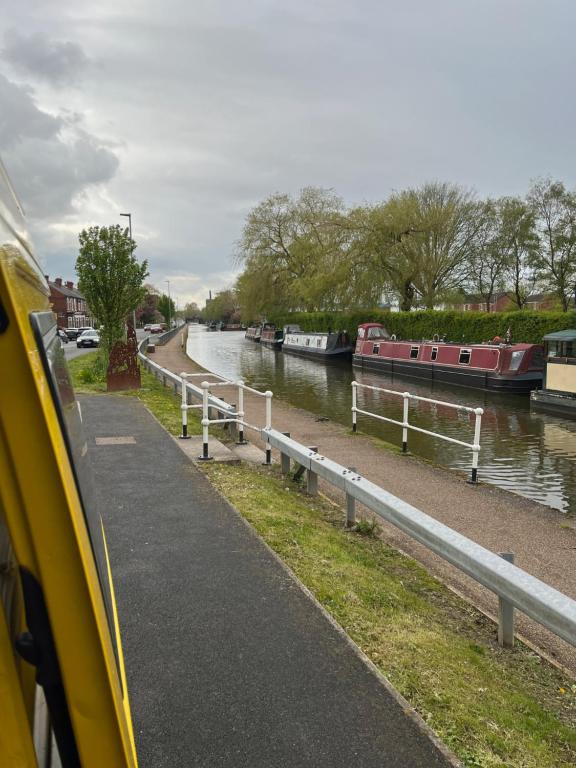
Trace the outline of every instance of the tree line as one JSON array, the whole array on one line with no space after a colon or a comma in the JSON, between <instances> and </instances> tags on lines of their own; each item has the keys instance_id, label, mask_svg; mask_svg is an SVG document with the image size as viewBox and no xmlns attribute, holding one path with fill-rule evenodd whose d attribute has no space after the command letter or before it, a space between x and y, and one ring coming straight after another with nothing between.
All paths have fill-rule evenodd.
<instances>
[{"instance_id":1,"label":"tree line","mask_svg":"<svg viewBox=\"0 0 576 768\"><path fill-rule=\"evenodd\" d=\"M299 311L346 311L379 305L385 295L397 302L401 310L430 309L457 303L466 294L477 295L488 311L496 294L506 290L515 308L522 309L535 289L553 294L563 312L573 305L576 295L576 192L569 191L560 180L541 179L534 182L525 197L480 198L458 185L436 181L391 194L386 201L346 208L343 199L332 190L308 186L297 195L273 194L249 211L235 255L242 270L234 290L244 320Z\"/></svg>"}]
</instances>

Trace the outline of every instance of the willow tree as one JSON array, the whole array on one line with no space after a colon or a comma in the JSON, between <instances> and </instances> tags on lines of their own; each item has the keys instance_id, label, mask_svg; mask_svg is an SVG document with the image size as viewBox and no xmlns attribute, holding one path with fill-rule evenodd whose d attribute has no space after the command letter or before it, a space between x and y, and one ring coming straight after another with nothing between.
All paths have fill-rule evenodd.
<instances>
[{"instance_id":1,"label":"willow tree","mask_svg":"<svg viewBox=\"0 0 576 768\"><path fill-rule=\"evenodd\" d=\"M123 229L118 225L106 227L93 226L79 234L80 249L75 268L79 278L79 289L84 295L92 313L102 325L101 334L101 344L108 358L114 344L124 337L125 322L127 315L138 307L142 301L146 292L143 283L148 274L146 261L139 263L133 254L137 244L129 237L128 229Z\"/></svg>"},{"instance_id":2,"label":"willow tree","mask_svg":"<svg viewBox=\"0 0 576 768\"><path fill-rule=\"evenodd\" d=\"M344 209L343 201L330 190L308 186L295 198L286 194L272 195L255 207L248 215L237 250L237 260L245 268L238 287L244 308L247 297L251 299L250 310L254 313L266 313L273 306L288 310L311 310L332 308L338 304L339 282L346 280L343 261L348 235L347 230L341 226Z\"/></svg>"}]
</instances>

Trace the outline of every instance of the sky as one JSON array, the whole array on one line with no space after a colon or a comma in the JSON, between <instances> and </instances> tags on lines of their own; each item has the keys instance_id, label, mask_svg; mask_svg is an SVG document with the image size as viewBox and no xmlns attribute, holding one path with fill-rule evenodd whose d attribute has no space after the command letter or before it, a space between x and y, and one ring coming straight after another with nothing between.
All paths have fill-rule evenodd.
<instances>
[{"instance_id":1,"label":"sky","mask_svg":"<svg viewBox=\"0 0 576 768\"><path fill-rule=\"evenodd\" d=\"M208 294L231 286L239 268L234 256L246 215L259 201L276 192L296 193L308 185L332 188L350 205L383 200L393 191L437 179L460 184L482 196L524 195L532 179L547 175L576 187L575 148L576 1L572 0L320 0L110 0L3 0L0 21L0 153L25 208L36 250L50 278L76 279L77 234L86 226L127 223L118 214L131 212L137 257L149 260L150 281L161 291L169 290L180 306L191 300L203 305Z\"/></svg>"}]
</instances>

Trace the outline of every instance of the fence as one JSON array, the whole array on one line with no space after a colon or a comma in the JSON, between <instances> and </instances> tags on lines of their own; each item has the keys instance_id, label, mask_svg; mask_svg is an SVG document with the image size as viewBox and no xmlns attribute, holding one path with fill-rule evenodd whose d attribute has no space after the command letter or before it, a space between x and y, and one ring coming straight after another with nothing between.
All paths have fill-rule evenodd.
<instances>
[{"instance_id":1,"label":"fence","mask_svg":"<svg viewBox=\"0 0 576 768\"><path fill-rule=\"evenodd\" d=\"M319 476L346 494L346 526L355 522L355 503L360 502L377 515L429 549L493 592L499 598L499 619L498 638L502 645L511 645L514 637L514 609L518 609L572 645L576 645L576 601L527 573L510 562L511 556L507 554L497 555L372 483L354 469L345 467L318 453L317 449L308 448L287 435L271 428L271 397L268 397L266 425L263 429L249 425L253 429L260 432L267 445L267 453L272 447L280 451L282 471L288 471L291 458L308 474L308 489L315 493L318 480ZM204 414L205 403L228 415L228 420L248 425L240 415L244 408L239 392L255 391L240 382L238 401L243 406L237 409L208 393L209 387L225 383L221 381L199 388L152 362L140 352L139 356L143 363L157 375L188 391L202 392L202 405ZM261 397L269 394L257 392Z\"/></svg>"},{"instance_id":2,"label":"fence","mask_svg":"<svg viewBox=\"0 0 576 768\"><path fill-rule=\"evenodd\" d=\"M472 453L472 466L470 480L473 484L477 482L481 424L483 409L464 406L415 395L408 392L401 392L359 383L354 380L351 384L352 388L352 426L353 432L357 432L357 413L402 427L402 452L407 453L408 437L408 430L416 431L470 449ZM449 436L440 434L409 423L409 401L421 401L447 407L460 412L475 414L474 443L468 443ZM357 407L358 399L357 392L359 388L384 393L403 398L403 420L400 421L371 412Z\"/></svg>"}]
</instances>

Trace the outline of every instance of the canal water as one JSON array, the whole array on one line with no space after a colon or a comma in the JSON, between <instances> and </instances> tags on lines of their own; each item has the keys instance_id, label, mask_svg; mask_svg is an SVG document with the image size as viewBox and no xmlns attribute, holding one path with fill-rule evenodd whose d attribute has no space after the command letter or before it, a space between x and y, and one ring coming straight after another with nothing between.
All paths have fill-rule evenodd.
<instances>
[{"instance_id":1,"label":"canal water","mask_svg":"<svg viewBox=\"0 0 576 768\"><path fill-rule=\"evenodd\" d=\"M446 385L430 384L414 379L364 372L351 367L351 363L324 364L273 350L244 338L244 332L207 332L204 326L189 325L187 352L191 358L209 370L231 379L240 379L260 390L272 389L274 397L345 425L351 426L351 383L354 379L361 383L401 391L467 406L483 408L479 475L483 481L506 489L572 515L576 515L576 423L544 414L530 413L529 397L486 393ZM410 402L410 422L417 426L472 443L474 416L440 406ZM472 451L410 430L408 437L409 451L451 469L470 472ZM359 388L358 407L400 420L402 416L402 399ZM401 446L401 428L359 415L358 429Z\"/></svg>"}]
</instances>

